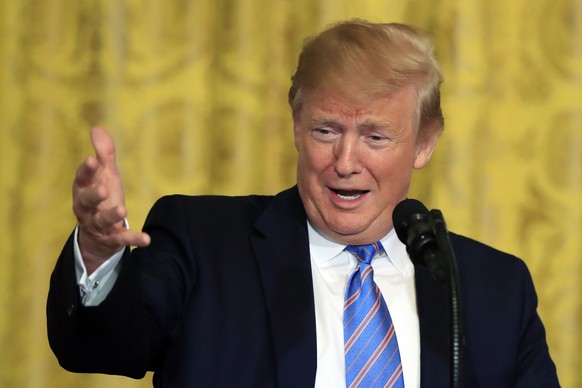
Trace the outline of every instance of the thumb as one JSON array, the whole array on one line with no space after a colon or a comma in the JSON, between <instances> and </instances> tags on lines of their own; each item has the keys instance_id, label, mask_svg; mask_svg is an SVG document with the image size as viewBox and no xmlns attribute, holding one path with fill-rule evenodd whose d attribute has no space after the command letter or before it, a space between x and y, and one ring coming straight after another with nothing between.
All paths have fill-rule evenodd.
<instances>
[{"instance_id":1,"label":"thumb","mask_svg":"<svg viewBox=\"0 0 582 388\"><path fill-rule=\"evenodd\" d=\"M95 151L96 157L100 164L109 165L115 165L116 154L115 147L115 143L111 135L103 128L97 126L92 129L91 134L91 139L93 147Z\"/></svg>"}]
</instances>

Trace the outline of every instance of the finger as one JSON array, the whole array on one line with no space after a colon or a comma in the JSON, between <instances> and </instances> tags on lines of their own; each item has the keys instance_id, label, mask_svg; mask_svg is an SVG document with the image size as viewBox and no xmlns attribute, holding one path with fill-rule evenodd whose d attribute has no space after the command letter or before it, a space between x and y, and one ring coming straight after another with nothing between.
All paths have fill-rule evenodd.
<instances>
[{"instance_id":1,"label":"finger","mask_svg":"<svg viewBox=\"0 0 582 388\"><path fill-rule=\"evenodd\" d=\"M76 172L75 179L75 184L79 186L85 186L89 185L93 183L93 179L99 167L99 163L97 159L92 156L88 156L82 164L78 168Z\"/></svg>"},{"instance_id":2,"label":"finger","mask_svg":"<svg viewBox=\"0 0 582 388\"><path fill-rule=\"evenodd\" d=\"M123 229L125 230L119 232L114 235L117 241L117 246L129 246L144 247L149 245L151 241L150 237L147 233L141 232L135 232L128 229Z\"/></svg>"},{"instance_id":3,"label":"finger","mask_svg":"<svg viewBox=\"0 0 582 388\"><path fill-rule=\"evenodd\" d=\"M118 206L108 209L100 210L95 214L93 222L95 228L101 233L105 234L115 228L121 231L126 230L123 226L124 219L127 215L127 210L122 206Z\"/></svg>"},{"instance_id":4,"label":"finger","mask_svg":"<svg viewBox=\"0 0 582 388\"><path fill-rule=\"evenodd\" d=\"M109 166L115 166L115 144L113 139L109 133L105 129L101 127L94 127L91 132L91 139L96 155L97 160L102 164Z\"/></svg>"},{"instance_id":5,"label":"finger","mask_svg":"<svg viewBox=\"0 0 582 388\"><path fill-rule=\"evenodd\" d=\"M76 192L73 199L73 205L74 209L83 210L96 210L103 201L107 200L109 196L109 192L106 187L101 185L99 186L91 186L83 188L79 188Z\"/></svg>"},{"instance_id":6,"label":"finger","mask_svg":"<svg viewBox=\"0 0 582 388\"><path fill-rule=\"evenodd\" d=\"M131 246L144 247L150 244L151 239L148 234L141 232L135 232L127 229L119 228L106 235L94 236L88 231L84 229L79 229L79 246L85 263L91 262L96 263L94 269L121 249Z\"/></svg>"}]
</instances>

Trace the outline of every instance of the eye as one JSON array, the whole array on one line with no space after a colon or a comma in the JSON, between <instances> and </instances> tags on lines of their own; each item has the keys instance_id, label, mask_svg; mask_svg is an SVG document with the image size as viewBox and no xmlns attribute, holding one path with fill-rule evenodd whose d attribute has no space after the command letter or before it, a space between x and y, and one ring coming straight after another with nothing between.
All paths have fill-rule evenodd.
<instances>
[{"instance_id":1,"label":"eye","mask_svg":"<svg viewBox=\"0 0 582 388\"><path fill-rule=\"evenodd\" d=\"M379 134L369 134L365 136L365 141L372 147L381 147L385 146L389 144L390 140L387 136Z\"/></svg>"},{"instance_id":2,"label":"eye","mask_svg":"<svg viewBox=\"0 0 582 388\"><path fill-rule=\"evenodd\" d=\"M325 136L331 134L332 131L330 129L324 128L317 128L315 131L320 134Z\"/></svg>"},{"instance_id":3,"label":"eye","mask_svg":"<svg viewBox=\"0 0 582 388\"><path fill-rule=\"evenodd\" d=\"M339 135L338 132L333 129L329 127L320 127L312 130L313 137L317 140L320 141L324 142L328 142L333 140Z\"/></svg>"}]
</instances>

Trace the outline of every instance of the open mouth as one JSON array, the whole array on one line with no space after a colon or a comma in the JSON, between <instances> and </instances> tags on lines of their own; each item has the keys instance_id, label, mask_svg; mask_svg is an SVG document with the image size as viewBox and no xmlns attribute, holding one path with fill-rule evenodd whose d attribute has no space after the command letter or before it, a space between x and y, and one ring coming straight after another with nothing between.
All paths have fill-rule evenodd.
<instances>
[{"instance_id":1,"label":"open mouth","mask_svg":"<svg viewBox=\"0 0 582 388\"><path fill-rule=\"evenodd\" d=\"M363 195L369 192L368 190L342 190L332 189L333 192L340 198L344 200L355 200L362 196Z\"/></svg>"}]
</instances>

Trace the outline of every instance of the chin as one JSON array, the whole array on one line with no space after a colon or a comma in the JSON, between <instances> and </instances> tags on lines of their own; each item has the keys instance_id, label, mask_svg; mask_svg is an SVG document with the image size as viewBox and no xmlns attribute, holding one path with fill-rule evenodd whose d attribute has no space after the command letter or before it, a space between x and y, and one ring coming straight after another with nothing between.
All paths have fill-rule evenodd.
<instances>
[{"instance_id":1,"label":"chin","mask_svg":"<svg viewBox=\"0 0 582 388\"><path fill-rule=\"evenodd\" d=\"M355 237L365 233L367 229L367 227L363 225L355 224L346 224L342 223L338 224L334 223L326 223L326 228L336 235L345 238Z\"/></svg>"},{"instance_id":2,"label":"chin","mask_svg":"<svg viewBox=\"0 0 582 388\"><path fill-rule=\"evenodd\" d=\"M378 240L388 234L392 226L391 220L386 220L375 218L356 217L352 214L341 217L324 218L322 224L325 229L325 234L332 233L333 239L343 243L356 244L367 244Z\"/></svg>"}]
</instances>

